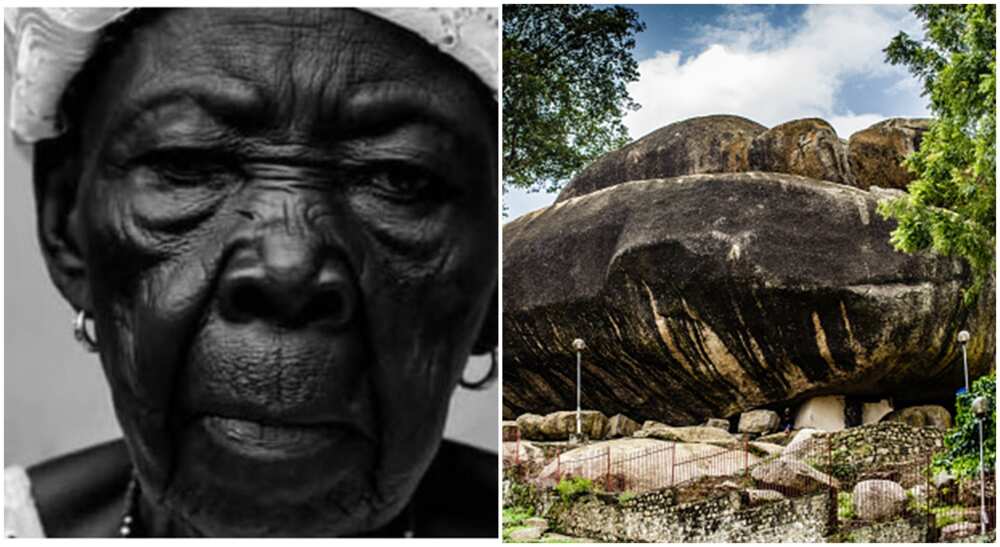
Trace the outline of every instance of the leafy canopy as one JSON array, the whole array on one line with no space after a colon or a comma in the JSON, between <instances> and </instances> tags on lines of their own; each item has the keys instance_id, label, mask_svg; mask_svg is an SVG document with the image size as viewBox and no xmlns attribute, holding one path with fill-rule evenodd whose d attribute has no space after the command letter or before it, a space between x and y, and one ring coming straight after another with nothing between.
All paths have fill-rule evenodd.
<instances>
[{"instance_id":1,"label":"leafy canopy","mask_svg":"<svg viewBox=\"0 0 1000 547\"><path fill-rule=\"evenodd\" d=\"M626 112L638 108L627 93L626 84L638 79L637 63L631 55L635 45L634 35L646 28L634 10L618 6L598 7L583 5L520 5L503 6L503 171L504 191L511 185L535 191L555 192L577 171L593 159L628 142L628 133L621 120Z\"/></svg>"},{"instance_id":2,"label":"leafy canopy","mask_svg":"<svg viewBox=\"0 0 1000 547\"><path fill-rule=\"evenodd\" d=\"M989 280L995 278L996 86L996 5L917 5L910 10L923 22L925 37L921 43L901 31L884 51L889 63L906 65L912 73L923 81L923 95L929 97L931 111L936 116L917 151L903 162L917 177L909 186L907 195L881 205L880 214L899 220L890 240L898 250L911 253L929 249L940 254L962 256L972 268L972 282L965 292L966 303L972 303Z\"/></svg>"}]
</instances>

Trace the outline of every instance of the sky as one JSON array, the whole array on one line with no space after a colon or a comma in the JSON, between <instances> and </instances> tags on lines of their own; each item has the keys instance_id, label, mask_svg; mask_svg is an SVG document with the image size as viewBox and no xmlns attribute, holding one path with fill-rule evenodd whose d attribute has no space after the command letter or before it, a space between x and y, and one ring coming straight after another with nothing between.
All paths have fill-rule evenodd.
<instances>
[{"instance_id":1,"label":"sky","mask_svg":"<svg viewBox=\"0 0 1000 547\"><path fill-rule=\"evenodd\" d=\"M639 64L640 79L628 86L630 94L642 107L623 119L633 141L667 124L697 116L716 114L737 114L771 127L790 120L811 117L827 119L842 139L883 119L893 117L928 117L927 100L920 96L920 84L904 68L886 64L882 50L900 30L919 38L922 28L905 5L666 5L632 5L647 26L636 38L635 57ZM506 221L552 203L557 195L513 190L504 196L508 212Z\"/></svg>"}]
</instances>

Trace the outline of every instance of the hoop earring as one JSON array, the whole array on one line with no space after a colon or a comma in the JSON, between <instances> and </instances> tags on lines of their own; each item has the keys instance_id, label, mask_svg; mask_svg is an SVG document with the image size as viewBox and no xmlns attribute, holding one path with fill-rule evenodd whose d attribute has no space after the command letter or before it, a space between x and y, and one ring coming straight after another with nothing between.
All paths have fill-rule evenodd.
<instances>
[{"instance_id":1,"label":"hoop earring","mask_svg":"<svg viewBox=\"0 0 1000 547\"><path fill-rule=\"evenodd\" d=\"M78 311L74 320L73 329L75 339L90 353L96 353L98 349L95 338L89 333L86 327L87 319L91 319L88 312L82 309Z\"/></svg>"},{"instance_id":2,"label":"hoop earring","mask_svg":"<svg viewBox=\"0 0 1000 547\"><path fill-rule=\"evenodd\" d=\"M476 389L480 389L492 379L495 377L497 369L497 350L495 347L490 350L491 364L489 371L483 378L474 382L467 381L464 377L460 379L459 383L463 388L475 390Z\"/></svg>"}]
</instances>

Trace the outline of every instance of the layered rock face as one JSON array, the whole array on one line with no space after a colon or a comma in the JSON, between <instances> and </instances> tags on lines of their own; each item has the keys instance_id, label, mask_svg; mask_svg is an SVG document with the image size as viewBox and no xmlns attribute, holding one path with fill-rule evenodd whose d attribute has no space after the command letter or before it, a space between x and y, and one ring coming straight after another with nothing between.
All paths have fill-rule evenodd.
<instances>
[{"instance_id":1,"label":"layered rock face","mask_svg":"<svg viewBox=\"0 0 1000 547\"><path fill-rule=\"evenodd\" d=\"M960 261L929 255L908 255L895 251L888 242L893 225L875 212L879 194L832 182L781 173L753 172L706 174L617 183L515 219L504 227L504 413L547 412L569 408L575 404L575 354L570 343L579 336L588 342L583 355L583 406L674 425L701 424L707 419L827 393L893 397L898 403L927 401L949 395L962 383L961 354L954 335L964 327L974 334L968 346L972 376L988 372L994 350L994 290L988 287L974 309L962 306L960 289L969 276Z\"/></svg>"}]
</instances>

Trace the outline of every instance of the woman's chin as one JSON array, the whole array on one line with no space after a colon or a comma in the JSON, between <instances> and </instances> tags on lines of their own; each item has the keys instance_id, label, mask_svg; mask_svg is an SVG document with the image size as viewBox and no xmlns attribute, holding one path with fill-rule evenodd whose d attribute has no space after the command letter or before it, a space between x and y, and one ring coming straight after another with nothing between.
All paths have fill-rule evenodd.
<instances>
[{"instance_id":1,"label":"woman's chin","mask_svg":"<svg viewBox=\"0 0 1000 547\"><path fill-rule=\"evenodd\" d=\"M333 424L301 425L261 423L243 419L203 416L188 423L177 439L179 450L173 479L167 493L169 504L188 524L208 536L321 536L354 534L365 529L375 520L387 520L394 515L381 516L374 494L374 473L378 447L367 437L350 427Z\"/></svg>"}]
</instances>

